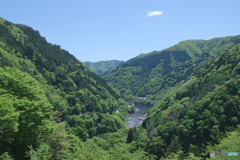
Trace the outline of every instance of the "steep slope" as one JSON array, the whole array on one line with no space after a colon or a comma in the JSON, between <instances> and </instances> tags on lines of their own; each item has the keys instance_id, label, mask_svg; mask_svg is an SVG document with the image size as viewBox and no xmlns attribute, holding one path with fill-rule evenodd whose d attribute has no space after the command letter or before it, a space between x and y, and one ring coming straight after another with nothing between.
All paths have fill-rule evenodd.
<instances>
[{"instance_id":1,"label":"steep slope","mask_svg":"<svg viewBox=\"0 0 240 160\"><path fill-rule=\"evenodd\" d=\"M230 37L216 38L209 40L190 40L181 42L178 44L162 51L157 51L134 58L120 65L115 69L103 77L120 91L123 96L128 100L132 100L136 95L141 96L147 96L151 99L156 100L160 99L169 89L177 85L179 82L187 80L192 74L197 69L203 66L221 53L236 44L240 42L240 36L234 36Z\"/></svg>"},{"instance_id":2,"label":"steep slope","mask_svg":"<svg viewBox=\"0 0 240 160\"><path fill-rule=\"evenodd\" d=\"M76 148L82 148L82 142L94 136L109 132L114 132L121 128L124 128L124 115L127 111L127 107L123 100L119 99L119 93L107 84L105 80L95 74L82 63L73 56L59 46L48 43L45 38L41 37L38 31L34 31L32 28L22 25L17 25L0 18L0 152L0 159L12 156L16 159L28 159L26 156L37 159L67 159L75 154ZM121 113L116 113L117 108Z\"/></svg>"},{"instance_id":3,"label":"steep slope","mask_svg":"<svg viewBox=\"0 0 240 160\"><path fill-rule=\"evenodd\" d=\"M84 64L88 67L95 73L98 75L102 75L106 73L107 72L112 71L110 70L114 69L122 63L125 61L112 60L108 60L110 61L106 61L92 62L84 62Z\"/></svg>"},{"instance_id":4,"label":"steep slope","mask_svg":"<svg viewBox=\"0 0 240 160\"><path fill-rule=\"evenodd\" d=\"M166 156L164 157L173 156L170 154L176 154L181 157L183 153L193 153L198 156L206 156L205 158L209 156L209 154L206 150L207 145L219 143L226 132L235 129L240 122L240 99L239 95L240 87L240 43L239 43L223 53L212 62L203 68L199 69L191 78L191 79L184 83L178 88L171 92L161 100L156 103L156 106L151 109L148 113L148 117L143 124L143 126L146 130L149 137L153 137L148 147L150 148L149 152L155 154L159 157ZM158 152L156 148L154 139L157 139L158 143L160 143L164 149Z\"/></svg>"},{"instance_id":5,"label":"steep slope","mask_svg":"<svg viewBox=\"0 0 240 160\"><path fill-rule=\"evenodd\" d=\"M96 95L101 96L97 99L103 99L107 101L116 101L113 99L119 97L118 93L111 88L104 80L92 72L87 68L83 64L70 54L66 51L60 48L60 46L49 44L40 34L29 27L22 25L14 25L9 22L5 21L1 18L1 38L1 66L11 66L17 67L23 71L27 72L35 77L42 76L48 85L53 86L61 92L65 92L65 95L62 93L62 95L67 101L70 106L73 107L77 104L85 103L85 105L82 109L86 111L91 111L96 110L101 112L103 110L99 108L93 108L97 105L88 104L83 99L78 99L78 103L71 100L72 99L77 99L76 91L84 92L91 95L84 98L91 98L92 103L97 101ZM111 110L106 108L105 112L109 112ZM66 110L66 108L62 108L62 110Z\"/></svg>"}]
</instances>

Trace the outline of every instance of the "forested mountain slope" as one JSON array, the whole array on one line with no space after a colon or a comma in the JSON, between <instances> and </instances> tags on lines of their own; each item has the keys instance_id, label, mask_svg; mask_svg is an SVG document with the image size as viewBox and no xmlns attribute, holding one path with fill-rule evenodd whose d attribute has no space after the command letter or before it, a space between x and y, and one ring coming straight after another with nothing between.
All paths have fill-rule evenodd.
<instances>
[{"instance_id":1,"label":"forested mountain slope","mask_svg":"<svg viewBox=\"0 0 240 160\"><path fill-rule=\"evenodd\" d=\"M41 37L38 31L24 25L17 25L0 18L0 159L85 159L93 153L87 153L91 148L85 148L83 142L92 137L98 135L105 133L115 132L124 127L124 116L128 108L124 101L120 98L119 93L107 84L106 81L91 71L82 63L73 56L59 46L48 43L45 38ZM105 156L111 158L117 156L125 156L144 157L143 153L138 152L138 156L127 151L124 140L119 145L125 148L120 155L115 155L115 150L110 148L112 153L105 151ZM96 153L103 151L100 147L97 148L94 140L91 144ZM117 108L121 113L116 113ZM103 141L105 139L98 138ZM114 143L110 146L114 147Z\"/></svg>"},{"instance_id":2,"label":"forested mountain slope","mask_svg":"<svg viewBox=\"0 0 240 160\"><path fill-rule=\"evenodd\" d=\"M128 108L124 100L120 98L120 94L73 56L59 46L48 43L45 38L41 37L39 32L24 25L17 25L0 18L0 159L53 159L57 160L68 159L124 159L128 160L149 159L201 159L209 157L209 152L215 149L222 151L222 146L233 142L224 136L229 134L229 138L239 139L239 129L240 109L240 36L217 38L208 41L198 40L184 41L168 49L140 56L122 64L105 76L114 86L119 89L125 98L130 101L136 96L147 96L154 101L154 106L149 110L147 118L141 126L129 130L124 128L124 121ZM237 141L228 149L239 149Z\"/></svg>"},{"instance_id":3,"label":"forested mountain slope","mask_svg":"<svg viewBox=\"0 0 240 160\"><path fill-rule=\"evenodd\" d=\"M212 62L207 64L204 68L198 69L192 77L178 88L172 91L160 101L156 102L156 106L149 110L147 118L136 133L134 143L138 145L140 139L142 139L141 134L148 134L143 138L149 139L149 143L144 145L141 144L141 147L146 149L150 153L157 155L158 158L163 157L170 159L186 159L188 155L207 158L214 147L217 143L225 143L225 141L221 142L221 139L231 131L235 129L240 122L240 99L239 95L240 91L240 43L224 52ZM232 132L236 139L239 135L239 128L236 132ZM236 146L240 140L237 141L234 148L240 148ZM228 151L223 148L221 151Z\"/></svg>"},{"instance_id":4,"label":"forested mountain slope","mask_svg":"<svg viewBox=\"0 0 240 160\"><path fill-rule=\"evenodd\" d=\"M92 62L84 62L84 64L88 67L94 72L98 75L102 75L105 74L105 73L110 71L115 68L119 65L125 61L112 60L108 60L110 61L106 61Z\"/></svg>"},{"instance_id":5,"label":"forested mountain slope","mask_svg":"<svg viewBox=\"0 0 240 160\"><path fill-rule=\"evenodd\" d=\"M230 37L216 38L209 40L193 40L183 41L176 45L167 49L160 51L155 51L132 59L120 65L115 69L103 77L122 93L121 94L128 100L132 100L134 96L146 96L154 100L158 100L162 98L165 94L170 89L178 84L178 83L186 81L197 69L203 66L224 51L230 48L236 44L240 42L240 36L232 36Z\"/></svg>"}]
</instances>

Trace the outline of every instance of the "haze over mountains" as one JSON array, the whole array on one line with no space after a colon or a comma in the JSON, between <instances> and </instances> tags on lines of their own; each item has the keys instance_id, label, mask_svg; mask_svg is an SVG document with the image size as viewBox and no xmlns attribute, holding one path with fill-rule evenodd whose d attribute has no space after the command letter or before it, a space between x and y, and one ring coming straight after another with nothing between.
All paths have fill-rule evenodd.
<instances>
[{"instance_id":1,"label":"haze over mountains","mask_svg":"<svg viewBox=\"0 0 240 160\"><path fill-rule=\"evenodd\" d=\"M103 76L98 76L72 55L59 46L48 43L45 38L40 36L40 33L27 26L15 24L0 18L0 159L54 159L58 160L67 159L127 159L132 160L147 159L205 159L210 158L210 152L239 152L240 125L240 35L234 36L215 38L208 40L191 40L183 41L176 45L161 51L156 51L136 57L126 62L115 61L95 63L96 64L87 63L94 71ZM140 126L130 129L125 129L125 116L135 110L133 103L142 105L153 106L149 110L146 118Z\"/></svg>"},{"instance_id":2,"label":"haze over mountains","mask_svg":"<svg viewBox=\"0 0 240 160\"><path fill-rule=\"evenodd\" d=\"M110 71L115 68L119 65L125 61L113 60L109 60L107 61L91 62L87 61L89 62L84 62L85 65L91 69L92 69L92 71L96 73L96 74L101 76L101 75L105 74L105 73Z\"/></svg>"}]
</instances>

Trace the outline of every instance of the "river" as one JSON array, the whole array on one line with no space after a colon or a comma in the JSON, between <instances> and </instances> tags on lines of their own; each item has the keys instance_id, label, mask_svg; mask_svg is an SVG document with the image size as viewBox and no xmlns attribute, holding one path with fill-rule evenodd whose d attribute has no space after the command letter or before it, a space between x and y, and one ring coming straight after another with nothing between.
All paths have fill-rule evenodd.
<instances>
[{"instance_id":1,"label":"river","mask_svg":"<svg viewBox=\"0 0 240 160\"><path fill-rule=\"evenodd\" d=\"M130 114L128 114L126 115L126 119L125 124L126 128L132 128L136 127L141 124L142 124L144 119L146 119L147 115L147 112L150 107L143 105L136 105L135 108L135 112Z\"/></svg>"}]
</instances>

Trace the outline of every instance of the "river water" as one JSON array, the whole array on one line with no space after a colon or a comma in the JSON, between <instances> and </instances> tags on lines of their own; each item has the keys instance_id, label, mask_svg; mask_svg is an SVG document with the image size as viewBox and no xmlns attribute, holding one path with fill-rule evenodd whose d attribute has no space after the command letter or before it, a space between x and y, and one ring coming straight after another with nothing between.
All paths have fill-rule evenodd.
<instances>
[{"instance_id":1,"label":"river water","mask_svg":"<svg viewBox=\"0 0 240 160\"><path fill-rule=\"evenodd\" d=\"M146 119L147 115L147 112L150 107L149 107L142 105L136 105L135 108L135 112L130 114L128 114L126 115L126 119L125 124L126 128L131 128L136 127L141 124L142 124L144 119Z\"/></svg>"}]
</instances>

